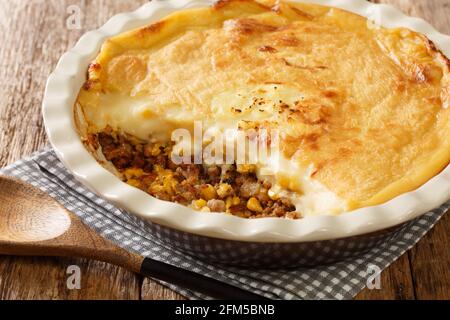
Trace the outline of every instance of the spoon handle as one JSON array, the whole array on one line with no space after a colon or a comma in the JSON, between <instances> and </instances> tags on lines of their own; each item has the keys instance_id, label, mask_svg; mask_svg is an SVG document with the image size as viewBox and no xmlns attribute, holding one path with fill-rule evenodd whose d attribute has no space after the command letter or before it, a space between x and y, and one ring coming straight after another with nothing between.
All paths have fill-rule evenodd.
<instances>
[{"instance_id":1,"label":"spoon handle","mask_svg":"<svg viewBox=\"0 0 450 320\"><path fill-rule=\"evenodd\" d=\"M140 273L145 276L161 280L208 296L220 300L269 300L264 297L239 288L199 274L148 258L145 258L142 263Z\"/></svg>"}]
</instances>

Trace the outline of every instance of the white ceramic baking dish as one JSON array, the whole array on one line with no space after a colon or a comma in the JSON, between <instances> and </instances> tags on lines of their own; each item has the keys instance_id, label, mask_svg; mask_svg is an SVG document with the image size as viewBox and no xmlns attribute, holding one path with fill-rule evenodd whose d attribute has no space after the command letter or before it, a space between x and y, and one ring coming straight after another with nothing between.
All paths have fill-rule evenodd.
<instances>
[{"instance_id":1,"label":"white ceramic baking dish","mask_svg":"<svg viewBox=\"0 0 450 320\"><path fill-rule=\"evenodd\" d=\"M73 49L64 54L53 73L49 77L43 104L43 115L47 132L51 143L58 156L77 179L101 196L122 208L154 224L173 231L173 235L178 232L186 238L197 236L202 239L210 239L251 243L292 244L310 242L324 243L334 239L355 239L403 224L448 201L450 197L450 166L417 190L402 195L382 205L364 208L337 216L319 216L309 217L299 220L288 220L276 218L254 219L247 220L224 214L209 214L199 213L180 205L158 200L141 191L126 184L99 164L81 142L74 124L73 113L73 106L80 88L86 79L86 71L89 64L97 55L103 42L108 38L121 32L143 26L160 19L176 10L210 5L213 1L203 0L188 1L176 0L150 2L134 12L116 15L101 28L84 35ZM374 19L386 27L406 27L424 34L448 57L450 56L450 37L440 33L423 20L406 16L391 6L370 3L362 0L314 0L309 2L341 8Z\"/></svg>"}]
</instances>

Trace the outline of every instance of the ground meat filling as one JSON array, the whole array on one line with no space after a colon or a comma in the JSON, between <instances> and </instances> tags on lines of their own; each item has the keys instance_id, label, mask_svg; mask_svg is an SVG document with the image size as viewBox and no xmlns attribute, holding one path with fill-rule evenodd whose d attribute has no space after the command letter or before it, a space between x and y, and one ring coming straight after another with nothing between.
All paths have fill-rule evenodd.
<instances>
[{"instance_id":1,"label":"ground meat filling","mask_svg":"<svg viewBox=\"0 0 450 320\"><path fill-rule=\"evenodd\" d=\"M143 142L123 134L119 134L108 128L104 131L90 138L99 144L106 159L111 162L123 176L125 182L146 192L158 199L180 203L202 212L223 212L245 218L280 217L295 219L300 218L299 213L295 212L295 207L287 198L278 198L269 196L269 191L272 186L268 181L261 181L256 176L254 166L248 165L212 165L208 166L204 165L187 164L177 165L171 161L172 144L164 144Z\"/></svg>"}]
</instances>

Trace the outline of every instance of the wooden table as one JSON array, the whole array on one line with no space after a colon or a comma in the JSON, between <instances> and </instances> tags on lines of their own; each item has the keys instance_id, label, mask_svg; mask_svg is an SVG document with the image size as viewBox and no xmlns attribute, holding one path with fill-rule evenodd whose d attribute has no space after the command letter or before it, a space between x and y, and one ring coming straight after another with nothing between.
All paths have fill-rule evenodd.
<instances>
[{"instance_id":1,"label":"wooden table","mask_svg":"<svg viewBox=\"0 0 450 320\"><path fill-rule=\"evenodd\" d=\"M100 26L116 13L136 9L147 0L0 0L0 167L7 165L48 144L44 130L40 112L42 96L47 76L53 69L59 57L85 32ZM117 267L103 263L76 259L44 258L0 257L0 299L182 299L179 295L158 285L154 282ZM450 265L449 242L450 218L448 213L429 234L416 246L382 273L382 290L363 290L356 299L450 299ZM392 4L410 15L423 17L442 32L450 34L450 2L446 0L383 0L378 1ZM82 272L81 290L68 290L66 284L67 277L66 270L69 265L78 265ZM74 11L73 4L82 10L81 29L67 28L67 19Z\"/></svg>"}]
</instances>

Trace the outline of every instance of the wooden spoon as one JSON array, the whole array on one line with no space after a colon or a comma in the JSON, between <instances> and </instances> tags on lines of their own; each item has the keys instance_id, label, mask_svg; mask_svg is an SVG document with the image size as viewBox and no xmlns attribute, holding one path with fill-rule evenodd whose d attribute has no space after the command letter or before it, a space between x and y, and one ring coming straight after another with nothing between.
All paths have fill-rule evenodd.
<instances>
[{"instance_id":1,"label":"wooden spoon","mask_svg":"<svg viewBox=\"0 0 450 320\"><path fill-rule=\"evenodd\" d=\"M47 194L32 186L17 179L6 177L0 177L0 254L32 256L52 256L79 257L97 260L117 265L138 273L167 282L219 299L243 299L252 300L263 299L263 297L219 281L151 259L143 257L125 250L99 235L82 223L78 217L64 208Z\"/></svg>"}]
</instances>

